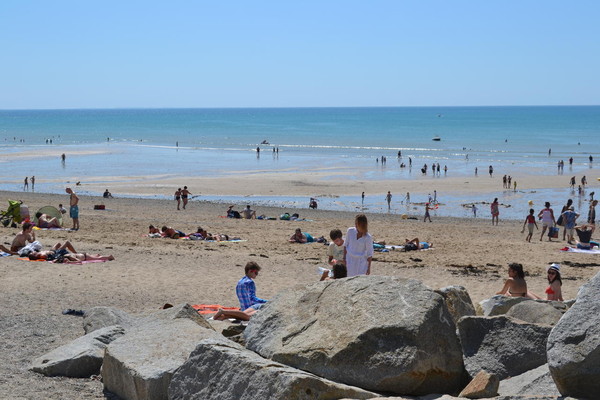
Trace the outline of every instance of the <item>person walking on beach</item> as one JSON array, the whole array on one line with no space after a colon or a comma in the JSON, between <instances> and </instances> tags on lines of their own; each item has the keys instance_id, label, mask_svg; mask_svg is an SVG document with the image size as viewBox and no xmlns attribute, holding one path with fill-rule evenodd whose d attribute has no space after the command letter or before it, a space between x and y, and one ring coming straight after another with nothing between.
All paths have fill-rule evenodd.
<instances>
[{"instance_id":1,"label":"person walking on beach","mask_svg":"<svg viewBox=\"0 0 600 400\"><path fill-rule=\"evenodd\" d=\"M588 218L587 223L595 226L596 211L595 208L598 203L598 200L593 200L590 204L590 206L588 214Z\"/></svg>"},{"instance_id":2,"label":"person walking on beach","mask_svg":"<svg viewBox=\"0 0 600 400\"><path fill-rule=\"evenodd\" d=\"M34 191L35 181L35 176L32 176L30 182L31 180L31 187L32 191Z\"/></svg>"},{"instance_id":3,"label":"person walking on beach","mask_svg":"<svg viewBox=\"0 0 600 400\"><path fill-rule=\"evenodd\" d=\"M582 176L581 180L581 184L584 189L585 189L585 187L587 184L587 180L585 175L583 176Z\"/></svg>"},{"instance_id":4,"label":"person walking on beach","mask_svg":"<svg viewBox=\"0 0 600 400\"><path fill-rule=\"evenodd\" d=\"M364 190L361 195L361 204L364 205L365 194Z\"/></svg>"},{"instance_id":5,"label":"person walking on beach","mask_svg":"<svg viewBox=\"0 0 600 400\"><path fill-rule=\"evenodd\" d=\"M429 211L430 209L430 204L429 202L425 204L425 210L424 221L425 223L428 219L430 223L431 222L432 222Z\"/></svg>"},{"instance_id":6,"label":"person walking on beach","mask_svg":"<svg viewBox=\"0 0 600 400\"><path fill-rule=\"evenodd\" d=\"M545 231L556 225L556 222L553 211L550 207L550 202L545 202L545 208L537 215L542 221L542 232L540 237L540 241L542 241ZM549 241L551 241L551 237L549 235Z\"/></svg>"},{"instance_id":7,"label":"person walking on beach","mask_svg":"<svg viewBox=\"0 0 600 400\"><path fill-rule=\"evenodd\" d=\"M478 169L476 166L474 172L475 176L479 175L478 174Z\"/></svg>"},{"instance_id":8,"label":"person walking on beach","mask_svg":"<svg viewBox=\"0 0 600 400\"><path fill-rule=\"evenodd\" d=\"M72 230L79 231L79 213L78 204L79 198L76 194L71 188L67 187L66 191L70 196L70 203L69 201L70 207L69 214L73 221L73 225Z\"/></svg>"},{"instance_id":9,"label":"person walking on beach","mask_svg":"<svg viewBox=\"0 0 600 400\"><path fill-rule=\"evenodd\" d=\"M563 213L567 212L573 203L573 199L568 199L566 204L562 207L561 211L561 215L559 217L557 221L557 225L560 226L565 226ZM563 241L567 240L566 239L566 229L563 229Z\"/></svg>"},{"instance_id":10,"label":"person walking on beach","mask_svg":"<svg viewBox=\"0 0 600 400\"><path fill-rule=\"evenodd\" d=\"M493 167L491 164L489 167L489 173L490 177L493 177L493 170L494 172Z\"/></svg>"},{"instance_id":11,"label":"person walking on beach","mask_svg":"<svg viewBox=\"0 0 600 400\"><path fill-rule=\"evenodd\" d=\"M181 196L181 188L178 188L174 194L174 197L177 202L177 210L180 210Z\"/></svg>"},{"instance_id":12,"label":"person walking on beach","mask_svg":"<svg viewBox=\"0 0 600 400\"><path fill-rule=\"evenodd\" d=\"M574 212L574 207L571 205L565 212L561 214L562 219L564 223L564 231L566 232L567 240L568 244L573 244L576 222L576 219L581 215Z\"/></svg>"},{"instance_id":13,"label":"person walking on beach","mask_svg":"<svg viewBox=\"0 0 600 400\"><path fill-rule=\"evenodd\" d=\"M66 157L65 153L64 153L61 155L61 159L62 163L65 163Z\"/></svg>"},{"instance_id":14,"label":"person walking on beach","mask_svg":"<svg viewBox=\"0 0 600 400\"><path fill-rule=\"evenodd\" d=\"M24 191L28 190L29 185L28 181L28 177L25 177L24 180L24 184L23 189Z\"/></svg>"},{"instance_id":15,"label":"person walking on beach","mask_svg":"<svg viewBox=\"0 0 600 400\"><path fill-rule=\"evenodd\" d=\"M406 194L405 200L407 205L410 204L410 194L408 191Z\"/></svg>"},{"instance_id":16,"label":"person walking on beach","mask_svg":"<svg viewBox=\"0 0 600 400\"><path fill-rule=\"evenodd\" d=\"M498 225L499 219L499 207L498 198L495 198L493 202L490 207L491 211L492 219L492 225Z\"/></svg>"},{"instance_id":17,"label":"person walking on beach","mask_svg":"<svg viewBox=\"0 0 600 400\"><path fill-rule=\"evenodd\" d=\"M347 276L350 277L360 275L370 275L371 271L371 265L373 253L373 238L368 232L368 222L367 217L363 214L358 214L355 219L355 227L348 228L344 245L344 262L347 267Z\"/></svg>"},{"instance_id":18,"label":"person walking on beach","mask_svg":"<svg viewBox=\"0 0 600 400\"><path fill-rule=\"evenodd\" d=\"M183 190L181 192L181 197L183 204L183 209L186 209L186 206L188 202L188 198L191 193L188 189L187 186L184 186Z\"/></svg>"},{"instance_id":19,"label":"person walking on beach","mask_svg":"<svg viewBox=\"0 0 600 400\"><path fill-rule=\"evenodd\" d=\"M576 177L574 176L572 176L570 180L570 188L573 189L575 188L576 181Z\"/></svg>"},{"instance_id":20,"label":"person walking on beach","mask_svg":"<svg viewBox=\"0 0 600 400\"><path fill-rule=\"evenodd\" d=\"M386 196L386 200L388 205L388 212L391 208L391 205L392 195L390 191L388 191Z\"/></svg>"},{"instance_id":21,"label":"person walking on beach","mask_svg":"<svg viewBox=\"0 0 600 400\"><path fill-rule=\"evenodd\" d=\"M533 229L534 227L539 230L539 229L536 222L534 214L534 209L530 209L529 211L529 215L526 216L521 233L524 233L525 227L526 225L528 229L528 234L525 240L530 243L533 233Z\"/></svg>"},{"instance_id":22,"label":"person walking on beach","mask_svg":"<svg viewBox=\"0 0 600 400\"><path fill-rule=\"evenodd\" d=\"M476 218L477 218L477 211L478 209L475 203L473 203L472 208L473 217Z\"/></svg>"}]
</instances>

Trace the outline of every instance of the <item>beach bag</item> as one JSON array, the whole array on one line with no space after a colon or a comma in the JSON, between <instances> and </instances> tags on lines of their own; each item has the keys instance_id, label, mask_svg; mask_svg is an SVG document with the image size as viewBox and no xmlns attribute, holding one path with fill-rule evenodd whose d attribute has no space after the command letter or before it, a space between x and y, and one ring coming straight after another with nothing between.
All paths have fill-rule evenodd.
<instances>
[{"instance_id":1,"label":"beach bag","mask_svg":"<svg viewBox=\"0 0 600 400\"><path fill-rule=\"evenodd\" d=\"M563 217L562 213L557 220L557 225L562 226L564 225Z\"/></svg>"},{"instance_id":2,"label":"beach bag","mask_svg":"<svg viewBox=\"0 0 600 400\"><path fill-rule=\"evenodd\" d=\"M548 237L551 238L558 238L559 232L559 228L555 227L550 227L549 230Z\"/></svg>"}]
</instances>

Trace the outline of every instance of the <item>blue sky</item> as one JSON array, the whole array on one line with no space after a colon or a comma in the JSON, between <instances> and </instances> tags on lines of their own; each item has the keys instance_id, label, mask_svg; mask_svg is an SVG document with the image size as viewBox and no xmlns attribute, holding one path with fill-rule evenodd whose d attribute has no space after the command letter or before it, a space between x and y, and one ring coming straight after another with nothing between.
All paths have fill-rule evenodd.
<instances>
[{"instance_id":1,"label":"blue sky","mask_svg":"<svg viewBox=\"0 0 600 400\"><path fill-rule=\"evenodd\" d=\"M0 4L0 42L1 46L0 109L61 108L194 107L393 106L474 105L600 105L600 24L596 21L600 12L599 1L398 1L262 1L258 2L240 1L29 1L7 0Z\"/></svg>"}]
</instances>

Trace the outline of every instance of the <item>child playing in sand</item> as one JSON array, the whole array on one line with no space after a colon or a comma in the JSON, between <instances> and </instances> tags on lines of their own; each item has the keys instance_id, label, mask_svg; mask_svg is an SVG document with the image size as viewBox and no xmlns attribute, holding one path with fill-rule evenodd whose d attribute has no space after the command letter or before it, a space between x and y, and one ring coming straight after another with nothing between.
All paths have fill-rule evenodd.
<instances>
[{"instance_id":1,"label":"child playing in sand","mask_svg":"<svg viewBox=\"0 0 600 400\"><path fill-rule=\"evenodd\" d=\"M371 271L371 264L373 253L373 238L368 232L368 222L367 218L364 214L356 215L355 222L355 226L348 229L344 243L344 262L346 265L349 277L359 275L370 275Z\"/></svg>"},{"instance_id":2,"label":"child playing in sand","mask_svg":"<svg viewBox=\"0 0 600 400\"><path fill-rule=\"evenodd\" d=\"M529 215L526 216L521 233L525 233L524 232L526 224L528 229L528 234L526 238L526 242L531 242L531 240L533 233L533 228L539 229L536 222L534 214L535 213L534 209L530 209L529 211Z\"/></svg>"}]
</instances>

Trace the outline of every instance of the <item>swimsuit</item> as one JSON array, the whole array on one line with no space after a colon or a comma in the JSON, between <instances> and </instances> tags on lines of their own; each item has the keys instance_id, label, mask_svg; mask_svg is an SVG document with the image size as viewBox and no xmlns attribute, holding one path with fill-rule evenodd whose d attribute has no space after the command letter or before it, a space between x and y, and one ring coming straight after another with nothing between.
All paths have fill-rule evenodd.
<instances>
[{"instance_id":1,"label":"swimsuit","mask_svg":"<svg viewBox=\"0 0 600 400\"><path fill-rule=\"evenodd\" d=\"M525 297L527 293L526 292L524 293L514 293L510 291L510 288L508 291L511 296L516 297Z\"/></svg>"},{"instance_id":2,"label":"swimsuit","mask_svg":"<svg viewBox=\"0 0 600 400\"><path fill-rule=\"evenodd\" d=\"M554 294L556 293L552 290L551 286L549 286L545 291L545 293L550 294L548 295Z\"/></svg>"}]
</instances>

